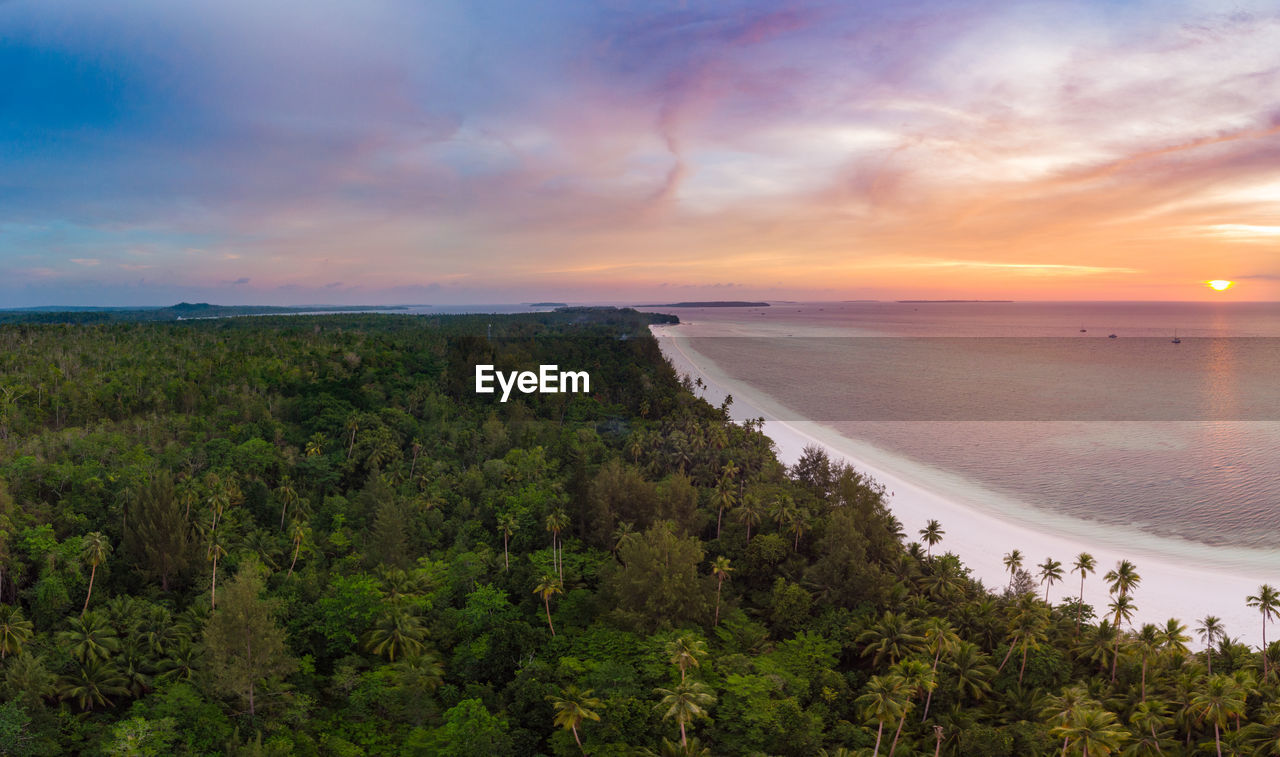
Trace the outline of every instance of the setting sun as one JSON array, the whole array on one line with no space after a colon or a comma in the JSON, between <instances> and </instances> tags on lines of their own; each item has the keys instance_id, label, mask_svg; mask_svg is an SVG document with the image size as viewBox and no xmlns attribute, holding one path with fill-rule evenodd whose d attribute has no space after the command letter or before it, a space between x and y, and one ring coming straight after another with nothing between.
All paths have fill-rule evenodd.
<instances>
[{"instance_id":1,"label":"setting sun","mask_svg":"<svg viewBox=\"0 0 1280 757\"><path fill-rule=\"evenodd\" d=\"M1205 282L1207 286L1217 291L1223 291L1232 287L1234 282L1227 280L1212 280Z\"/></svg>"}]
</instances>

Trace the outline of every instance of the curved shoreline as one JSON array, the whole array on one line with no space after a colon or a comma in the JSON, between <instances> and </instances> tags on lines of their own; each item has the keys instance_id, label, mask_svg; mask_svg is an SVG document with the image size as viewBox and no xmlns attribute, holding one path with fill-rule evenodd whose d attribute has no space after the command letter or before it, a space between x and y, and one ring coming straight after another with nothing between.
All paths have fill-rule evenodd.
<instances>
[{"instance_id":1,"label":"curved shoreline","mask_svg":"<svg viewBox=\"0 0 1280 757\"><path fill-rule=\"evenodd\" d=\"M1192 632L1201 617L1218 615L1230 636L1255 646L1261 642L1261 617L1244 603L1263 581L1275 584L1280 567L1267 574L1246 574L1238 568L1207 562L1203 553L1214 549L1206 545L1190 545L1201 556L1171 553L1172 541L1120 528L1115 539L1084 536L1083 531L1108 528L1019 505L1025 511L1017 515L971 506L946 493L928 468L906 462L813 421L781 421L773 399L720 372L717 366L688 347L674 327L652 326L664 355L680 374L701 377L707 387L703 397L718 405L727 393L735 396L731 412L735 420L765 417L764 431L776 445L779 458L788 465L798 459L806 445L818 444L834 459L844 461L880 482L891 495L889 505L911 539L929 519L938 519L946 533L940 547L957 555L982 583L998 590L1009 578L1001 558L1015 547L1024 553L1029 572L1047 556L1061 561L1067 571L1078 552L1088 551L1096 558L1099 572L1085 580L1084 599L1099 612L1110 602L1101 576L1122 558L1134 561L1143 580L1136 594L1135 626L1178 618ZM1048 591L1054 602L1079 595L1079 575L1071 574ZM1058 525L1065 534L1045 530L1044 525ZM1192 648L1202 647L1198 638L1192 638Z\"/></svg>"}]
</instances>

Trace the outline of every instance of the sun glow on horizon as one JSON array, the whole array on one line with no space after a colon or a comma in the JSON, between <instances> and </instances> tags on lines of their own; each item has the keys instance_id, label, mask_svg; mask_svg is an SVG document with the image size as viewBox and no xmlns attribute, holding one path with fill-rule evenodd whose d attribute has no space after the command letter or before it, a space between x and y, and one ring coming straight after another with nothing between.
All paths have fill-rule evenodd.
<instances>
[{"instance_id":1,"label":"sun glow on horizon","mask_svg":"<svg viewBox=\"0 0 1280 757\"><path fill-rule=\"evenodd\" d=\"M1224 291L1230 288L1234 285L1234 281L1224 280L1211 280L1204 282L1208 287L1216 291Z\"/></svg>"}]
</instances>

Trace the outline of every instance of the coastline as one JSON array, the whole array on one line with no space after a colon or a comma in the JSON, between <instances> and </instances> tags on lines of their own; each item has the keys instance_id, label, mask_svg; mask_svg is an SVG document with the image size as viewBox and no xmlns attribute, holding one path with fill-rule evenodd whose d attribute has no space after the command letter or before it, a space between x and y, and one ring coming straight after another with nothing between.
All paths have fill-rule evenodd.
<instances>
[{"instance_id":1,"label":"coastline","mask_svg":"<svg viewBox=\"0 0 1280 757\"><path fill-rule=\"evenodd\" d=\"M806 445L818 444L835 460L842 460L885 486L892 512L901 522L910 541L929 519L937 519L946 533L939 549L956 554L971 572L988 587L999 592L1009 579L1001 558L1015 547L1025 555L1024 569L1035 575L1035 565L1049 556L1062 562L1066 572L1079 552L1086 551L1095 556L1099 570L1085 581L1084 599L1098 614L1105 613L1109 598L1102 575L1122 559L1132 560L1143 580L1133 596L1137 607L1132 628L1176 618L1186 626L1192 649L1204 648L1194 630L1201 618L1216 614L1231 637L1256 647L1261 643L1261 616L1245 603L1263 582L1276 583L1272 573L1255 574L1176 552L1171 541L1151 536L1138 539L1088 537L1088 531L1107 527L1038 511L1023 504L1021 517L969 505L947 491L943 477L930 475L927 468L906 462L813 421L782 421L771 398L719 372L718 367L682 343L681 326L650 326L663 352L679 374L700 377L707 386L701 396L717 405L730 393L734 399L730 412L735 421L764 416L764 432L774 442L779 459L787 465L796 462ZM1048 591L1051 603L1080 595L1079 574L1069 573ZM1191 551L1212 551L1211 546L1189 545Z\"/></svg>"}]
</instances>

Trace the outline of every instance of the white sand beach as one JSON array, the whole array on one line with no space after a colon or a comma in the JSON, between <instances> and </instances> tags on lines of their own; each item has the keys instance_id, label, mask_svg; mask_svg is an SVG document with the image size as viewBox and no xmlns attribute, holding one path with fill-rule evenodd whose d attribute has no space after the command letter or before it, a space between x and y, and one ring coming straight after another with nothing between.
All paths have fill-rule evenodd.
<instances>
[{"instance_id":1,"label":"white sand beach","mask_svg":"<svg viewBox=\"0 0 1280 757\"><path fill-rule=\"evenodd\" d=\"M786 416L770 398L721 372L715 364L694 352L682 336L690 334L687 325L651 327L668 359L679 372L705 381L704 399L718 405L728 393L734 397L731 413L735 420L765 417L764 432L775 442L780 459L787 464L797 461L806 445L819 444L835 459L844 461L883 484L890 497L891 508L912 538L931 519L938 519L946 533L939 549L956 554L987 587L1002 588L1009 579L1001 558L1012 549L1022 550L1025 569L1035 574L1035 565L1048 557L1061 561L1067 571L1078 552L1087 551L1097 559L1098 572L1085 581L1084 600L1104 614L1109 600L1102 575L1123 558L1134 562L1143 581L1133 596L1137 607L1133 623L1164 623L1169 617L1177 618L1187 626L1193 649L1204 647L1193 631L1207 614L1219 616L1229 636L1257 647L1261 641L1261 615L1245 603L1263 582L1280 583L1280 562L1259 564L1257 558L1233 564L1228 551L1131 532L1111 533L1112 529L1025 507L1018 518L1005 512L973 506L948 493L948 476L845 437L819 423L777 420ZM1052 602L1079 595L1079 574L1070 574L1048 591ZM1269 629L1272 640L1280 629Z\"/></svg>"}]
</instances>

